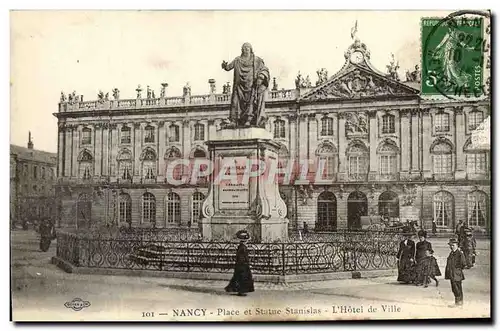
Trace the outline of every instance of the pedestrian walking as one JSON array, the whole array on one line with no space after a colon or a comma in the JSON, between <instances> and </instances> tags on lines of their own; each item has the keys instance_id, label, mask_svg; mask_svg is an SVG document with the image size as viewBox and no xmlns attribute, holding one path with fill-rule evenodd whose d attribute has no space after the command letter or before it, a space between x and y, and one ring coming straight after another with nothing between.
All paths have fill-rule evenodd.
<instances>
[{"instance_id":1,"label":"pedestrian walking","mask_svg":"<svg viewBox=\"0 0 500 331\"><path fill-rule=\"evenodd\" d=\"M233 276L229 283L224 290L227 292L237 292L239 296L246 296L246 293L254 292L254 283L249 263L248 249L245 244L250 238L249 233L245 230L241 230L236 233L236 237L240 239L240 243L237 249L235 267L234 271Z\"/></svg>"},{"instance_id":2,"label":"pedestrian walking","mask_svg":"<svg viewBox=\"0 0 500 331\"><path fill-rule=\"evenodd\" d=\"M437 232L437 226L436 221L437 220L433 219L432 224L432 232L434 236Z\"/></svg>"},{"instance_id":3,"label":"pedestrian walking","mask_svg":"<svg viewBox=\"0 0 500 331\"><path fill-rule=\"evenodd\" d=\"M422 264L423 260L426 256L426 250L432 250L432 245L427 239L427 232L423 230L419 230L418 233L419 242L416 245L416 254L415 258L416 262L415 271L415 280L416 286L424 285L425 280L423 266Z\"/></svg>"},{"instance_id":4,"label":"pedestrian walking","mask_svg":"<svg viewBox=\"0 0 500 331\"><path fill-rule=\"evenodd\" d=\"M400 242L399 249L397 253L398 269L398 276L397 281L407 284L414 280L414 272L413 267L415 255L415 243L411 240L412 234L411 230L405 226L403 232L404 239Z\"/></svg>"},{"instance_id":5,"label":"pedestrian walking","mask_svg":"<svg viewBox=\"0 0 500 331\"><path fill-rule=\"evenodd\" d=\"M460 244L460 247L464 254L466 261L466 269L469 269L473 267L475 263L476 249L476 240L473 235L472 231L473 230L469 228L465 228L464 232L465 232L464 238Z\"/></svg>"},{"instance_id":6,"label":"pedestrian walking","mask_svg":"<svg viewBox=\"0 0 500 331\"><path fill-rule=\"evenodd\" d=\"M442 275L438 264L436 258L433 256L434 252L431 247L430 249L426 249L425 253L425 257L421 261L422 268L423 282L424 287L428 287L431 279L435 280L436 288L439 284L439 282L436 277Z\"/></svg>"},{"instance_id":7,"label":"pedestrian walking","mask_svg":"<svg viewBox=\"0 0 500 331\"><path fill-rule=\"evenodd\" d=\"M451 238L448 244L451 251L447 259L447 262L445 270L445 279L449 279L451 284L451 288L455 297L455 305L451 305L450 307L455 307L463 305L463 298L462 281L465 280L463 270L466 265L465 257L463 253L458 246L458 242L455 238Z\"/></svg>"}]
</instances>

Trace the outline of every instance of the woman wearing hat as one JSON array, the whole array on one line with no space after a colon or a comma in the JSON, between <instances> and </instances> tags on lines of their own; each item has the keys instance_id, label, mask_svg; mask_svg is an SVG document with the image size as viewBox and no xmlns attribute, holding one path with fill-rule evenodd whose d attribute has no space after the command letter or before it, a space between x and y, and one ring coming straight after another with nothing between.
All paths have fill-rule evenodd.
<instances>
[{"instance_id":1,"label":"woman wearing hat","mask_svg":"<svg viewBox=\"0 0 500 331\"><path fill-rule=\"evenodd\" d=\"M254 292L254 284L252 274L250 269L249 262L248 250L245 243L250 237L246 230L241 230L236 233L236 237L241 240L237 250L236 257L236 262L234 271L233 276L229 283L225 288L226 292L237 292L239 296L244 296L250 292Z\"/></svg>"},{"instance_id":2,"label":"woman wearing hat","mask_svg":"<svg viewBox=\"0 0 500 331\"><path fill-rule=\"evenodd\" d=\"M464 275L463 270L466 265L465 257L462 251L458 247L459 242L456 238L451 238L448 243L451 251L447 259L447 262L445 270L445 278L450 280L452 290L455 297L455 306L463 306L463 299L462 282L464 279Z\"/></svg>"},{"instance_id":3,"label":"woman wearing hat","mask_svg":"<svg viewBox=\"0 0 500 331\"><path fill-rule=\"evenodd\" d=\"M415 282L417 286L423 285L425 281L422 262L426 255L426 250L432 250L432 246L430 242L427 241L427 232L423 230L419 230L418 233L419 241L416 245L416 259L415 278Z\"/></svg>"},{"instance_id":4,"label":"woman wearing hat","mask_svg":"<svg viewBox=\"0 0 500 331\"><path fill-rule=\"evenodd\" d=\"M397 255L398 265L398 276L397 281L407 284L413 281L413 266L415 254L415 243L411 240L412 234L409 228L405 227L403 230L403 234L404 238L400 243L399 248Z\"/></svg>"}]
</instances>

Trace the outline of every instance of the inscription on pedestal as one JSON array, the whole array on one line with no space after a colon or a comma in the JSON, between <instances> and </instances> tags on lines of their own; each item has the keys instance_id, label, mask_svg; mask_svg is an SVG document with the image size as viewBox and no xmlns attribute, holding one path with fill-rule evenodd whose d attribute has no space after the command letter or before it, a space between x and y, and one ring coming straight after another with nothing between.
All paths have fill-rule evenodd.
<instances>
[{"instance_id":1,"label":"inscription on pedestal","mask_svg":"<svg viewBox=\"0 0 500 331\"><path fill-rule=\"evenodd\" d=\"M232 209L230 210L238 209L249 210L249 190L248 185L242 184L231 184L229 183L219 187L219 209L224 210Z\"/></svg>"}]
</instances>

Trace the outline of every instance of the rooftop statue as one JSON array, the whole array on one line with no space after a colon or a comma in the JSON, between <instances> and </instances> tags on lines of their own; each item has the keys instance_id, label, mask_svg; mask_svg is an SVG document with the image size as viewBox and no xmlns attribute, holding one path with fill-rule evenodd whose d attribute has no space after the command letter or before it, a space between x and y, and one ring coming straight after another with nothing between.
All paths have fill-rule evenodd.
<instances>
[{"instance_id":1,"label":"rooftop statue","mask_svg":"<svg viewBox=\"0 0 500 331\"><path fill-rule=\"evenodd\" d=\"M265 93L268 88L270 81L270 74L262 59L254 55L252 47L249 43L243 43L241 50L241 55L237 57L229 63L223 61L221 65L224 70L229 71L234 69L233 87L229 119L229 124L225 127L262 127L266 124L265 109Z\"/></svg>"}]
</instances>

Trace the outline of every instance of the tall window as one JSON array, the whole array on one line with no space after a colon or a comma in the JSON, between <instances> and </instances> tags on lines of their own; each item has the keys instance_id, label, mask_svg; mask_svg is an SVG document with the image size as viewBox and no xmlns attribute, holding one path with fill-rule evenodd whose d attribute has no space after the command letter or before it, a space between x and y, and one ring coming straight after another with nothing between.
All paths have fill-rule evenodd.
<instances>
[{"instance_id":1,"label":"tall window","mask_svg":"<svg viewBox=\"0 0 500 331\"><path fill-rule=\"evenodd\" d=\"M321 177L323 179L332 179L336 171L336 164L337 150L333 145L329 144L323 144L317 149L316 153L319 162L324 162L324 171Z\"/></svg>"},{"instance_id":2,"label":"tall window","mask_svg":"<svg viewBox=\"0 0 500 331\"><path fill-rule=\"evenodd\" d=\"M368 151L364 145L358 144L354 144L348 151L349 173L349 178L352 180L366 180L366 178L368 171L369 160L368 155Z\"/></svg>"},{"instance_id":3,"label":"tall window","mask_svg":"<svg viewBox=\"0 0 500 331\"><path fill-rule=\"evenodd\" d=\"M386 178L391 177L396 175L397 171L397 151L396 147L389 144L385 143L378 149L379 159L379 164L380 166L379 171L382 178Z\"/></svg>"},{"instance_id":4,"label":"tall window","mask_svg":"<svg viewBox=\"0 0 500 331\"><path fill-rule=\"evenodd\" d=\"M87 145L92 143L91 136L92 130L89 128L83 128L82 133L82 145Z\"/></svg>"},{"instance_id":5,"label":"tall window","mask_svg":"<svg viewBox=\"0 0 500 331\"><path fill-rule=\"evenodd\" d=\"M203 194L199 192L195 192L192 197L192 213L191 217L192 223L197 223L200 217L201 212L202 204L205 198Z\"/></svg>"},{"instance_id":6,"label":"tall window","mask_svg":"<svg viewBox=\"0 0 500 331\"><path fill-rule=\"evenodd\" d=\"M475 153L471 152L468 152L466 156L467 169L467 173L472 175L475 174L486 174L487 172L487 154L484 152L479 152Z\"/></svg>"},{"instance_id":7,"label":"tall window","mask_svg":"<svg viewBox=\"0 0 500 331\"><path fill-rule=\"evenodd\" d=\"M171 142L179 142L180 140L180 133L179 126L173 124L169 126L169 134L168 141Z\"/></svg>"},{"instance_id":8,"label":"tall window","mask_svg":"<svg viewBox=\"0 0 500 331\"><path fill-rule=\"evenodd\" d=\"M181 154L178 148L172 147L167 151L165 155L165 159L167 160L166 168L164 169L167 169L169 165L170 164L180 158L181 158ZM180 164L173 169L172 170L172 175L173 179L178 180L182 180L183 166Z\"/></svg>"},{"instance_id":9,"label":"tall window","mask_svg":"<svg viewBox=\"0 0 500 331\"><path fill-rule=\"evenodd\" d=\"M434 124L436 133L437 132L446 132L450 131L449 114L445 113L437 113L435 116L435 122Z\"/></svg>"},{"instance_id":10,"label":"tall window","mask_svg":"<svg viewBox=\"0 0 500 331\"><path fill-rule=\"evenodd\" d=\"M145 128L144 135L145 133L144 139L145 143L154 143L155 141L155 129L153 126L149 125L148 124Z\"/></svg>"},{"instance_id":11,"label":"tall window","mask_svg":"<svg viewBox=\"0 0 500 331\"><path fill-rule=\"evenodd\" d=\"M171 192L167 194L166 199L166 218L167 224L179 224L180 222L181 215L180 208L180 196L175 193Z\"/></svg>"},{"instance_id":12,"label":"tall window","mask_svg":"<svg viewBox=\"0 0 500 331\"><path fill-rule=\"evenodd\" d=\"M467 200L468 200L467 210L468 218L467 216L469 226L473 226L486 227L486 220L488 208L488 198L485 192L479 191L475 191L468 194Z\"/></svg>"},{"instance_id":13,"label":"tall window","mask_svg":"<svg viewBox=\"0 0 500 331\"><path fill-rule=\"evenodd\" d=\"M131 198L129 194L123 193L119 195L118 214L119 219L118 220L119 223L125 222L130 224L132 220L131 215L132 206L131 203Z\"/></svg>"},{"instance_id":14,"label":"tall window","mask_svg":"<svg viewBox=\"0 0 500 331\"><path fill-rule=\"evenodd\" d=\"M382 133L388 134L391 133L395 133L395 116L390 114L386 114L382 116Z\"/></svg>"},{"instance_id":15,"label":"tall window","mask_svg":"<svg viewBox=\"0 0 500 331\"><path fill-rule=\"evenodd\" d=\"M142 217L143 223L155 223L156 221L156 201L154 195L148 192L143 194L142 199Z\"/></svg>"},{"instance_id":16,"label":"tall window","mask_svg":"<svg viewBox=\"0 0 500 331\"><path fill-rule=\"evenodd\" d=\"M277 119L274 123L274 135L273 133L274 138L285 138L285 121L281 119Z\"/></svg>"},{"instance_id":17,"label":"tall window","mask_svg":"<svg viewBox=\"0 0 500 331\"><path fill-rule=\"evenodd\" d=\"M121 129L120 134L120 139L122 144L130 144L131 142L131 128L127 126L123 126Z\"/></svg>"},{"instance_id":18,"label":"tall window","mask_svg":"<svg viewBox=\"0 0 500 331\"><path fill-rule=\"evenodd\" d=\"M315 229L321 231L335 231L337 227L337 202L334 194L330 192L326 191L318 195L317 206L317 221Z\"/></svg>"},{"instance_id":19,"label":"tall window","mask_svg":"<svg viewBox=\"0 0 500 331\"><path fill-rule=\"evenodd\" d=\"M435 194L433 199L434 209L434 220L436 221L436 225L438 226L453 227L453 213L454 203L452 194L448 192L444 191L440 191Z\"/></svg>"},{"instance_id":20,"label":"tall window","mask_svg":"<svg viewBox=\"0 0 500 331\"><path fill-rule=\"evenodd\" d=\"M200 123L196 123L194 126L194 140L197 141L201 141L205 139L205 128L204 124Z\"/></svg>"},{"instance_id":21,"label":"tall window","mask_svg":"<svg viewBox=\"0 0 500 331\"><path fill-rule=\"evenodd\" d=\"M321 120L321 128L320 135L323 136L332 136L333 134L333 119L328 117L323 117Z\"/></svg>"},{"instance_id":22,"label":"tall window","mask_svg":"<svg viewBox=\"0 0 500 331\"><path fill-rule=\"evenodd\" d=\"M483 117L483 112L479 111L473 111L469 113L468 118L468 126L469 130L473 130L476 129L479 124L481 124L484 118Z\"/></svg>"},{"instance_id":23,"label":"tall window","mask_svg":"<svg viewBox=\"0 0 500 331\"><path fill-rule=\"evenodd\" d=\"M80 154L79 161L79 177L86 180L86 179L90 179L93 175L93 158L88 151L84 151Z\"/></svg>"},{"instance_id":24,"label":"tall window","mask_svg":"<svg viewBox=\"0 0 500 331\"><path fill-rule=\"evenodd\" d=\"M143 154L142 161L142 170L143 178L148 180L152 180L156 179L156 157L155 153L151 150L147 148Z\"/></svg>"},{"instance_id":25,"label":"tall window","mask_svg":"<svg viewBox=\"0 0 500 331\"><path fill-rule=\"evenodd\" d=\"M28 176L28 164L24 164L23 167L23 174L24 176Z\"/></svg>"},{"instance_id":26,"label":"tall window","mask_svg":"<svg viewBox=\"0 0 500 331\"><path fill-rule=\"evenodd\" d=\"M42 179L45 179L46 177L45 168L43 167L42 166L41 171Z\"/></svg>"},{"instance_id":27,"label":"tall window","mask_svg":"<svg viewBox=\"0 0 500 331\"><path fill-rule=\"evenodd\" d=\"M36 179L37 179L38 173L38 168L37 166L33 166L33 178Z\"/></svg>"},{"instance_id":28,"label":"tall window","mask_svg":"<svg viewBox=\"0 0 500 331\"><path fill-rule=\"evenodd\" d=\"M435 175L450 175L452 172L452 147L448 143L442 142L435 145L432 151L433 155L433 171Z\"/></svg>"},{"instance_id":29,"label":"tall window","mask_svg":"<svg viewBox=\"0 0 500 331\"><path fill-rule=\"evenodd\" d=\"M131 180L132 178L132 158L130 152L127 150L123 150L120 154L117 159L118 161L118 177L124 180Z\"/></svg>"}]
</instances>

